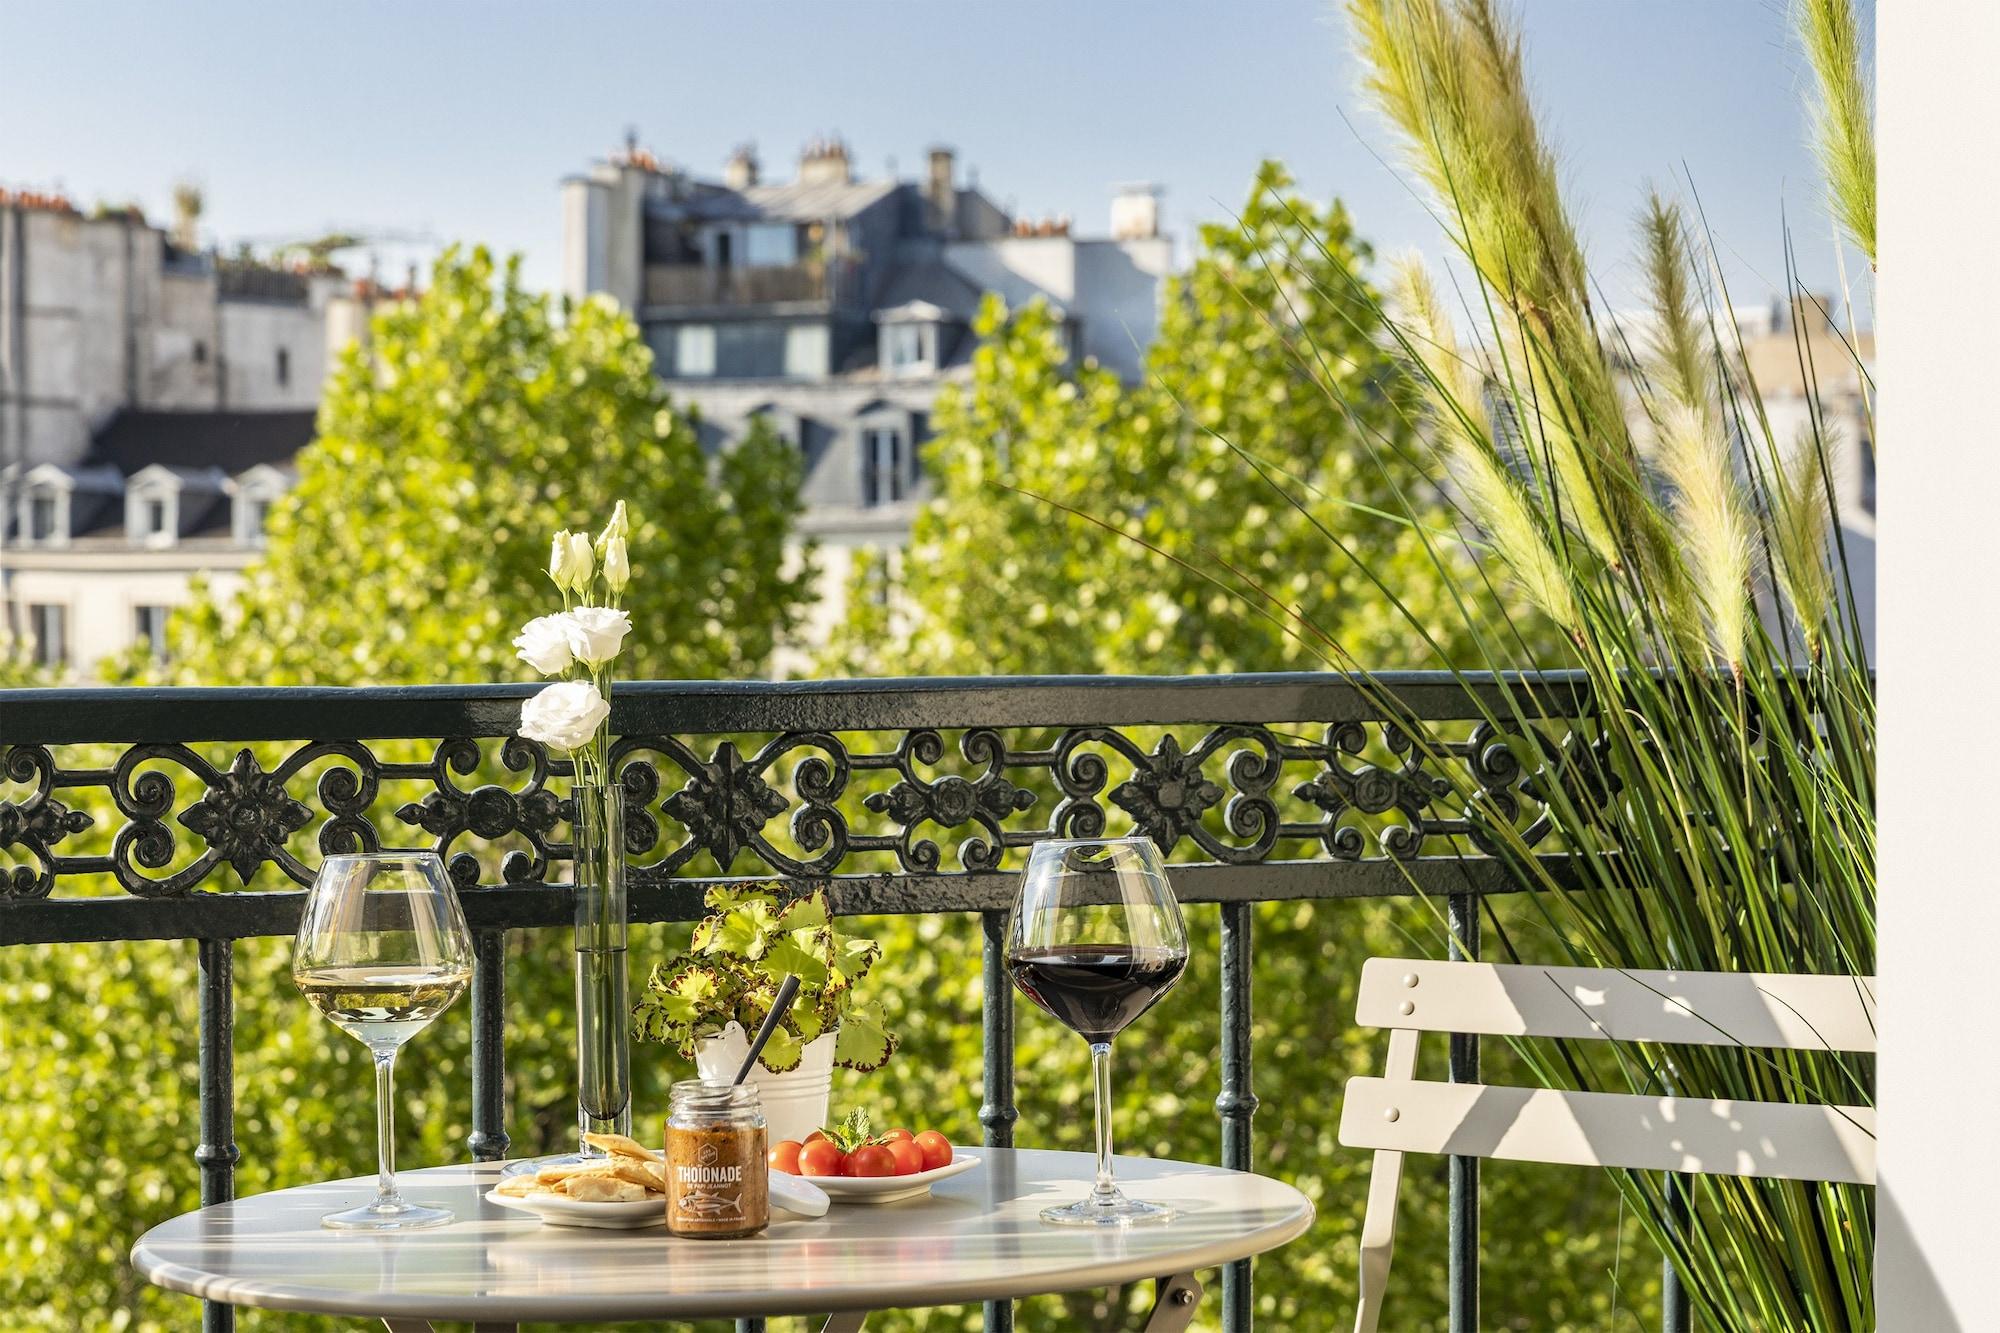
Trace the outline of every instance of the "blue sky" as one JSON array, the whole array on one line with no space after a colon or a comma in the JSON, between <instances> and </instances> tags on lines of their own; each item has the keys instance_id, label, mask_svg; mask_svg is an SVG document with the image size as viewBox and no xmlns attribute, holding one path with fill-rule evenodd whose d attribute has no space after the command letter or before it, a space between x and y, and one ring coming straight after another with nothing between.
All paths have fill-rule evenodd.
<instances>
[{"instance_id":1,"label":"blue sky","mask_svg":"<svg viewBox=\"0 0 2000 1333\"><path fill-rule=\"evenodd\" d=\"M527 4L491 2L173 5L69 1L0 6L0 184L64 188L81 200L135 198L163 221L175 178L194 176L208 192L207 228L223 241L314 235L331 227L424 232L525 251L530 280L549 285L557 273L558 179L616 146L629 124L661 155L713 174L736 142L756 141L768 175L784 176L806 137L838 130L853 146L864 174L915 173L930 142L952 143L989 193L1032 214L1070 212L1086 234L1105 230L1112 182L1148 179L1165 185L1168 225L1185 241L1197 221L1237 207L1259 157L1281 157L1314 195L1340 194L1380 251L1441 244L1403 180L1371 156L1392 142L1361 101L1339 6L1320 0L1011 0L1006 5L875 0ZM1782 283L1782 218L1789 216L1807 281L1826 289L1837 280L1833 250L1800 104L1809 79L1788 32L1784 0L1531 0L1526 9L1529 63L1546 123L1560 144L1592 261L1616 304L1630 298L1631 219L1646 181L1693 174L1739 300L1760 299Z\"/></svg>"}]
</instances>

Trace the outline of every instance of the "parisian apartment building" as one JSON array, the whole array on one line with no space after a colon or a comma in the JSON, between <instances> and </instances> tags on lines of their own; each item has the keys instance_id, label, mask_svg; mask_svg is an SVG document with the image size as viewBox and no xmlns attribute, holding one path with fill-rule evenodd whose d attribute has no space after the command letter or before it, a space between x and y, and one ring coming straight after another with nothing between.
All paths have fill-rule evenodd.
<instances>
[{"instance_id":1,"label":"parisian apartment building","mask_svg":"<svg viewBox=\"0 0 2000 1333\"><path fill-rule=\"evenodd\" d=\"M917 509L927 494L921 456L939 391L969 378L977 310L989 292L1015 307L1040 299L1058 315L1071 353L1135 380L1155 331L1174 246L1160 227L1158 191L1146 186L1109 188L1106 232L1087 237L1070 218L1018 216L977 186L950 147L931 148L917 179L863 175L847 143L831 137L807 143L786 177L768 171L750 146L736 150L716 179L704 178L639 148L635 142L562 183L562 281L567 295L608 294L637 318L674 399L697 410L707 447L726 449L760 417L802 453L806 474L801 535L818 546L821 585L805 640L814 643L843 616L854 552L865 547L894 553L906 545Z\"/></svg>"},{"instance_id":2,"label":"parisian apartment building","mask_svg":"<svg viewBox=\"0 0 2000 1333\"><path fill-rule=\"evenodd\" d=\"M196 573L226 596L261 549L266 509L294 483L293 458L313 437L316 407L332 354L363 332L376 292L323 263L225 258L194 243L198 205L187 204L171 229L153 225L136 208L81 210L61 194L0 191L0 572L0 639L53 672L89 679L97 661L140 645L162 652L167 614L186 600Z\"/></svg>"}]
</instances>

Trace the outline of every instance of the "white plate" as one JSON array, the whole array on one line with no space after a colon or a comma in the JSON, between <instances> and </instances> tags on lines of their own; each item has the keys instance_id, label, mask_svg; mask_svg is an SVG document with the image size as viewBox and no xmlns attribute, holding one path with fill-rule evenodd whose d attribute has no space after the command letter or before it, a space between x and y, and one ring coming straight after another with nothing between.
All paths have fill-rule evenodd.
<instances>
[{"instance_id":1,"label":"white plate","mask_svg":"<svg viewBox=\"0 0 2000 1333\"><path fill-rule=\"evenodd\" d=\"M484 1197L490 1202L503 1207L535 1215L547 1224L608 1229L636 1229L665 1224L665 1196L634 1202L585 1202L550 1193L521 1196L502 1195L490 1190Z\"/></svg>"},{"instance_id":2,"label":"white plate","mask_svg":"<svg viewBox=\"0 0 2000 1333\"><path fill-rule=\"evenodd\" d=\"M942 1167L910 1175L879 1177L841 1177L807 1176L801 1178L821 1188L834 1203L883 1204L928 1194L934 1183L964 1173L979 1164L979 1157L955 1150L953 1161Z\"/></svg>"},{"instance_id":3,"label":"white plate","mask_svg":"<svg viewBox=\"0 0 2000 1333\"><path fill-rule=\"evenodd\" d=\"M549 1225L592 1227L607 1229L637 1229L665 1223L665 1198L632 1202L585 1202L550 1193L511 1197L490 1190L485 1197L497 1205L534 1214ZM805 1217L820 1217L828 1211L828 1197L815 1180L772 1172L769 1195L772 1206ZM950 1174L955 1164L933 1175Z\"/></svg>"}]
</instances>

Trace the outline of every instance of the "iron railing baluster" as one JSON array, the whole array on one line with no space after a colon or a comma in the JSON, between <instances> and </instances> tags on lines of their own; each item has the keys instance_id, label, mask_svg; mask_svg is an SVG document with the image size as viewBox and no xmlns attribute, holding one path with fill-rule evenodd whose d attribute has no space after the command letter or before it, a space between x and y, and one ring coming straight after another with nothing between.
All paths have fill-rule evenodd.
<instances>
[{"instance_id":1,"label":"iron railing baluster","mask_svg":"<svg viewBox=\"0 0 2000 1333\"><path fill-rule=\"evenodd\" d=\"M1017 1111L1014 1087L1014 1039L1012 985L1004 964L1007 918L1006 911L986 911L981 914L983 935L982 970L983 1085L980 1115L984 1144L989 1147L1013 1147ZM988 1333L1011 1333L1013 1322L1013 1302L1002 1300L983 1303L984 1327Z\"/></svg>"},{"instance_id":2,"label":"iron railing baluster","mask_svg":"<svg viewBox=\"0 0 2000 1333\"><path fill-rule=\"evenodd\" d=\"M476 1161L493 1161L505 1158L511 1141L505 1127L504 980L505 931L483 930L474 933L474 974L472 986L472 1067L473 1099L472 1130L467 1143Z\"/></svg>"},{"instance_id":3,"label":"iron railing baluster","mask_svg":"<svg viewBox=\"0 0 2000 1333\"><path fill-rule=\"evenodd\" d=\"M1258 1105L1252 1081L1252 904L1237 902L1221 906L1220 967L1222 1090L1215 1103L1221 1121L1223 1166L1242 1171L1252 1170L1252 1120ZM1222 1277L1222 1326L1226 1333L1248 1333L1253 1323L1253 1262L1245 1260L1226 1265Z\"/></svg>"},{"instance_id":4,"label":"iron railing baluster","mask_svg":"<svg viewBox=\"0 0 2000 1333\"><path fill-rule=\"evenodd\" d=\"M203 938L198 942L199 988L198 1042L199 1054L200 1141L195 1151L203 1206L231 1201L234 1196L234 1168L241 1155L233 1136L233 942L226 938ZM230 1333L234 1328L234 1310L229 1304L211 1301L203 1304L203 1333Z\"/></svg>"},{"instance_id":5,"label":"iron railing baluster","mask_svg":"<svg viewBox=\"0 0 2000 1333\"><path fill-rule=\"evenodd\" d=\"M1479 1158L1455 1155L1449 1159L1449 1216L1448 1261L1449 1327L1452 1333L1476 1333L1480 1325L1480 1239ZM1476 961L1480 947L1479 897L1460 893L1448 898L1449 957ZM1448 1077L1454 1083L1477 1083L1480 1076L1480 1042L1477 1035L1453 1033L1449 1038Z\"/></svg>"}]
</instances>

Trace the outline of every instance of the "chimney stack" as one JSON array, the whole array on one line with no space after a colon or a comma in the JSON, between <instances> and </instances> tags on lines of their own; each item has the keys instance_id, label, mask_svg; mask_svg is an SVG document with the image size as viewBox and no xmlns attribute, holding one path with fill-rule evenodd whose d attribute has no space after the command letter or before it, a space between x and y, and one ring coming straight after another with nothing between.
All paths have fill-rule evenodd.
<instances>
[{"instance_id":1,"label":"chimney stack","mask_svg":"<svg viewBox=\"0 0 2000 1333\"><path fill-rule=\"evenodd\" d=\"M754 144L746 143L737 147L726 165L724 177L725 184L732 190L740 191L759 184L759 164Z\"/></svg>"},{"instance_id":2,"label":"chimney stack","mask_svg":"<svg viewBox=\"0 0 2000 1333\"><path fill-rule=\"evenodd\" d=\"M928 172L924 188L927 221L931 229L948 236L955 234L957 217L957 192L954 178L955 158L953 150L945 146L933 146L928 153Z\"/></svg>"},{"instance_id":3,"label":"chimney stack","mask_svg":"<svg viewBox=\"0 0 2000 1333\"><path fill-rule=\"evenodd\" d=\"M798 182L805 185L848 184L852 179L849 151L844 141L836 136L829 139L815 139L808 144L801 156L798 173Z\"/></svg>"},{"instance_id":4,"label":"chimney stack","mask_svg":"<svg viewBox=\"0 0 2000 1333\"><path fill-rule=\"evenodd\" d=\"M1115 241L1156 239L1159 235L1159 198L1162 187L1149 183L1119 185L1111 207L1111 237Z\"/></svg>"}]
</instances>

